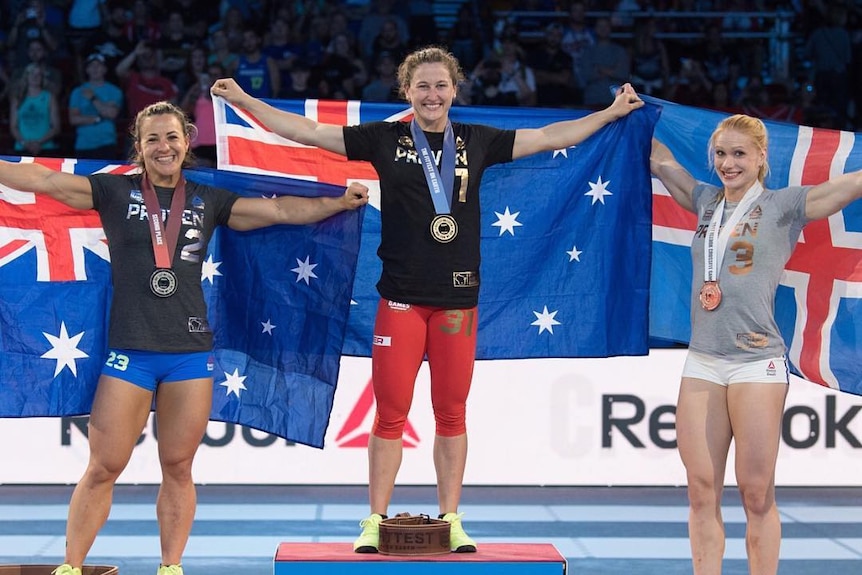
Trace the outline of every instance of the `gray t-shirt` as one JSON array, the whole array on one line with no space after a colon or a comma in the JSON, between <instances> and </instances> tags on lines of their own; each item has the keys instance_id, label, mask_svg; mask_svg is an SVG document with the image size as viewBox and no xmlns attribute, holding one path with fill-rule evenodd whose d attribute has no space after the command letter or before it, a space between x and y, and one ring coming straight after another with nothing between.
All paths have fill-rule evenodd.
<instances>
[{"instance_id":1,"label":"gray t-shirt","mask_svg":"<svg viewBox=\"0 0 862 575\"><path fill-rule=\"evenodd\" d=\"M207 310L201 285L201 270L208 243L216 226L227 224L233 204L240 197L229 191L190 182L186 182L186 199L178 241L172 261L172 268L178 279L178 290L173 296L164 298L155 296L150 289L150 276L156 269L147 214L141 190L141 175L94 174L88 177L92 185L94 207L101 217L111 256L113 292L108 339L108 345L113 348L166 352L187 352L209 351L212 346L212 333L207 322ZM177 215L168 213L174 190L155 187L164 221Z\"/></svg>"},{"instance_id":2,"label":"gray t-shirt","mask_svg":"<svg viewBox=\"0 0 862 575\"><path fill-rule=\"evenodd\" d=\"M691 306L692 335L689 346L691 350L719 358L765 359L784 355L786 348L774 318L774 298L785 265L791 254L803 227L809 221L805 215L805 201L810 186L771 190L765 189L738 224L728 241L718 279L722 297L719 307L712 311L703 310L699 300L699 293L704 281L704 258L706 234L712 215L722 198L720 188L701 183L694 190L692 195L698 222L691 248L693 271ZM726 222L737 204L726 203L724 214L715 215Z\"/></svg>"}]
</instances>

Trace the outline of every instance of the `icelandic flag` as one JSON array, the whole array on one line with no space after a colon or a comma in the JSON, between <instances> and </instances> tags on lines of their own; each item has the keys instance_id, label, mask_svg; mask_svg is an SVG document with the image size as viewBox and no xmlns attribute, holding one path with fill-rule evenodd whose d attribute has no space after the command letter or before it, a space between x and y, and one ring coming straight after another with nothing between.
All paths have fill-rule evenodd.
<instances>
[{"instance_id":1,"label":"icelandic flag","mask_svg":"<svg viewBox=\"0 0 862 575\"><path fill-rule=\"evenodd\" d=\"M857 201L827 219L812 222L805 226L801 237L786 267L775 300L776 317L786 342L792 371L803 378L828 387L862 395L862 359L859 354L858 334L862 321L862 202ZM650 303L650 335L659 339L687 343L690 337L689 298L692 274L689 250L696 218L677 206L658 180L653 180L653 261ZM767 121L770 171L766 184L770 188L821 183L837 175L862 169L862 134ZM648 102L661 103L663 110L655 131L656 136L670 148L679 162L698 180L720 184L707 165L707 141L716 126L727 114L683 106L645 97Z\"/></svg>"},{"instance_id":2,"label":"icelandic flag","mask_svg":"<svg viewBox=\"0 0 862 575\"><path fill-rule=\"evenodd\" d=\"M651 105L607 126L576 147L541 153L487 169L480 190L482 207L481 272L477 358L484 359L559 357L600 357L648 354L648 317L651 216L650 181L648 159L651 137L660 109ZM248 173L285 175L342 185L358 180L371 188L370 208L366 212L344 353L348 355L370 356L380 263L376 255L380 234L379 189L376 172L370 165L284 139L268 129L246 111L216 99L219 168ZM311 100L303 101L268 101L271 105L321 122L348 125L377 120L404 121L411 119L411 110L396 104ZM453 107L450 116L453 122L484 124L504 128L535 128L557 121L582 117L587 111L513 108Z\"/></svg>"},{"instance_id":3,"label":"icelandic flag","mask_svg":"<svg viewBox=\"0 0 862 575\"><path fill-rule=\"evenodd\" d=\"M202 281L214 334L214 397L210 419L244 425L315 447L322 447L334 396L358 251L362 211L340 213L317 224L305 226L277 226L250 232L217 229L202 268ZM109 254L97 212L72 209L45 196L0 187L0 417L70 416L88 413L106 351L109 304L111 296ZM304 196L341 195L344 188L311 182L198 169L185 171L188 179L225 188L253 197L287 194ZM93 161L36 159L51 168L79 174L132 172L132 166ZM6 158L11 161L35 161L31 158Z\"/></svg>"}]
</instances>

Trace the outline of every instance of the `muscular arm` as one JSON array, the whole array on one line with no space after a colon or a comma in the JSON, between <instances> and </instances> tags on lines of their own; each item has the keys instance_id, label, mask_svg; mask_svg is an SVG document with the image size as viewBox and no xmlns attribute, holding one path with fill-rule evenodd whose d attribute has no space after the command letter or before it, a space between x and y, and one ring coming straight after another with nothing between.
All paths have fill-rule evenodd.
<instances>
[{"instance_id":1,"label":"muscular arm","mask_svg":"<svg viewBox=\"0 0 862 575\"><path fill-rule=\"evenodd\" d=\"M576 145L587 139L604 126L626 115L632 111L644 105L631 86L627 83L618 93L613 103L607 108L577 119L553 123L538 129L520 129L516 131L513 153L513 159L539 152L565 148Z\"/></svg>"},{"instance_id":2,"label":"muscular arm","mask_svg":"<svg viewBox=\"0 0 862 575\"><path fill-rule=\"evenodd\" d=\"M45 194L71 207L79 209L93 209L92 188L90 182L86 177L55 171L41 165L32 163L15 163L0 161L0 183L17 190L28 192Z\"/></svg>"},{"instance_id":3,"label":"muscular arm","mask_svg":"<svg viewBox=\"0 0 862 575\"><path fill-rule=\"evenodd\" d=\"M310 198L290 196L284 196L277 198L240 198L234 204L228 224L232 230L246 231L277 224L307 224L320 221L344 210L359 208L368 202L368 188L360 183L353 182L341 197L324 197Z\"/></svg>"},{"instance_id":4,"label":"muscular arm","mask_svg":"<svg viewBox=\"0 0 862 575\"><path fill-rule=\"evenodd\" d=\"M806 216L811 220L825 218L841 210L853 201L862 197L862 171L857 171L836 177L811 189L806 198Z\"/></svg>"},{"instance_id":5,"label":"muscular arm","mask_svg":"<svg viewBox=\"0 0 862 575\"><path fill-rule=\"evenodd\" d=\"M251 113L256 119L279 135L302 144L322 148L341 155L347 155L341 126L330 124L319 123L299 115L279 110L260 100L249 95L231 78L217 80L211 88L212 94L223 98L230 103Z\"/></svg>"},{"instance_id":6,"label":"muscular arm","mask_svg":"<svg viewBox=\"0 0 862 575\"><path fill-rule=\"evenodd\" d=\"M650 159L650 166L652 174L658 178L668 190L675 201L683 208L689 211L694 212L692 193L697 183L687 170L678 163L669 149L657 139L653 138Z\"/></svg>"}]
</instances>

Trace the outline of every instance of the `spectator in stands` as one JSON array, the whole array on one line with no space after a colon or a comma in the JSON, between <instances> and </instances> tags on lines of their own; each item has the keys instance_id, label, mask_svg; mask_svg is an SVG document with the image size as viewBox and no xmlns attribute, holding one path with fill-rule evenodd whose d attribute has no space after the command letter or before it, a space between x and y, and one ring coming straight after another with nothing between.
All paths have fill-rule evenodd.
<instances>
[{"instance_id":1,"label":"spectator in stands","mask_svg":"<svg viewBox=\"0 0 862 575\"><path fill-rule=\"evenodd\" d=\"M10 52L11 64L13 68L24 67L29 63L28 51L32 40L40 40L47 51L54 52L59 49L62 38L58 30L52 28L47 24L45 8L42 0L28 0L16 16L15 21L8 33L6 43Z\"/></svg>"},{"instance_id":2,"label":"spectator in stands","mask_svg":"<svg viewBox=\"0 0 862 575\"><path fill-rule=\"evenodd\" d=\"M227 34L224 29L219 28L213 31L210 36L210 52L208 56L208 64L218 63L225 71L225 75L233 77L239 64L239 54L230 49Z\"/></svg>"},{"instance_id":3,"label":"spectator in stands","mask_svg":"<svg viewBox=\"0 0 862 575\"><path fill-rule=\"evenodd\" d=\"M577 94L573 74L573 60L561 47L563 32L562 26L556 22L545 26L544 41L529 52L527 60L535 75L536 83L536 103L541 106L574 106L577 101ZM609 93L608 96L612 102L613 96Z\"/></svg>"},{"instance_id":4,"label":"spectator in stands","mask_svg":"<svg viewBox=\"0 0 862 575\"><path fill-rule=\"evenodd\" d=\"M367 72L364 62L353 50L347 34L338 34L333 38L323 58L320 68L322 79L321 89L324 93L323 97L330 99L358 99L362 87L367 83Z\"/></svg>"},{"instance_id":5,"label":"spectator in stands","mask_svg":"<svg viewBox=\"0 0 862 575\"><path fill-rule=\"evenodd\" d=\"M731 69L733 64L739 62L739 56L729 43L724 41L722 27L716 22L706 27L703 42L697 52L697 59L701 61L706 77L713 83L727 83L731 81Z\"/></svg>"},{"instance_id":6,"label":"spectator in stands","mask_svg":"<svg viewBox=\"0 0 862 575\"><path fill-rule=\"evenodd\" d=\"M593 108L603 107L613 102L614 97L611 88L623 84L630 77L630 61L627 51L622 46L611 39L612 26L610 20L606 18L601 18L596 21L595 28L596 44L585 49L581 63L586 82L584 93L584 105Z\"/></svg>"},{"instance_id":7,"label":"spectator in stands","mask_svg":"<svg viewBox=\"0 0 862 575\"><path fill-rule=\"evenodd\" d=\"M187 32L186 25L180 12L172 9L168 15L163 34L158 44L161 53L160 64L161 73L176 83L179 75L188 65L190 51L195 43L192 38Z\"/></svg>"},{"instance_id":8,"label":"spectator in stands","mask_svg":"<svg viewBox=\"0 0 862 575\"><path fill-rule=\"evenodd\" d=\"M108 159L119 159L118 140L115 121L121 112L123 103L123 94L119 87L105 80L107 71L105 56L99 53L93 53L86 59L84 68L86 76L86 81L72 90L69 100L69 122L76 130L74 153L77 158Z\"/></svg>"},{"instance_id":9,"label":"spectator in stands","mask_svg":"<svg viewBox=\"0 0 862 575\"><path fill-rule=\"evenodd\" d=\"M586 23L586 8L584 2L577 0L570 4L569 15L564 31L562 42L562 49L572 58L573 66L574 82L579 94L582 95L585 84L585 79L581 64L583 53L587 48L595 44L595 36L593 31Z\"/></svg>"},{"instance_id":10,"label":"spectator in stands","mask_svg":"<svg viewBox=\"0 0 862 575\"><path fill-rule=\"evenodd\" d=\"M109 0L111 3L105 25L97 32L87 38L86 49L86 54L97 52L103 55L108 70L106 80L118 84L119 80L116 75L116 67L121 60L134 50L135 44L130 42L125 32L129 16L121 0Z\"/></svg>"},{"instance_id":11,"label":"spectator in stands","mask_svg":"<svg viewBox=\"0 0 862 575\"><path fill-rule=\"evenodd\" d=\"M174 102L178 96L178 91L175 85L171 80L160 73L157 51L150 41L140 41L133 52L127 55L117 66L116 72L124 92L128 116L132 120L139 112L151 104L161 101Z\"/></svg>"},{"instance_id":12,"label":"spectator in stands","mask_svg":"<svg viewBox=\"0 0 862 575\"><path fill-rule=\"evenodd\" d=\"M134 0L131 16L127 21L124 30L124 35L129 43L136 45L143 41L153 42L156 46L161 36L161 30L158 22L152 16L149 3L145 0Z\"/></svg>"},{"instance_id":13,"label":"spectator in stands","mask_svg":"<svg viewBox=\"0 0 862 575\"><path fill-rule=\"evenodd\" d=\"M399 93L399 87L396 74L397 70L397 63L394 57L387 52L383 52L378 55L375 67L375 72L374 79L370 82L362 89L361 98L364 101L379 102L398 102L402 101Z\"/></svg>"},{"instance_id":14,"label":"spectator in stands","mask_svg":"<svg viewBox=\"0 0 862 575\"><path fill-rule=\"evenodd\" d=\"M284 17L277 16L272 20L264 38L262 52L268 57L274 60L279 70L282 86L287 86L289 82L289 74L293 64L302 58L302 43L296 40L288 22Z\"/></svg>"},{"instance_id":15,"label":"spectator in stands","mask_svg":"<svg viewBox=\"0 0 862 575\"><path fill-rule=\"evenodd\" d=\"M198 84L201 76L207 74L208 60L208 54L206 50L203 46L198 45L191 48L186 66L177 76L175 83L179 94L185 95L195 84ZM223 69L220 65L219 68L224 75ZM186 108L181 104L184 109Z\"/></svg>"},{"instance_id":16,"label":"spectator in stands","mask_svg":"<svg viewBox=\"0 0 862 575\"><path fill-rule=\"evenodd\" d=\"M277 62L272 58L265 55L261 52L262 39L256 30L250 27L243 32L243 47L234 76L244 90L258 98L275 98L279 96L281 86L280 82L281 78Z\"/></svg>"},{"instance_id":17,"label":"spectator in stands","mask_svg":"<svg viewBox=\"0 0 862 575\"><path fill-rule=\"evenodd\" d=\"M481 60L471 75L470 103L475 105L492 106L518 106L517 95L511 92L503 92L500 87L502 79L501 63L495 55Z\"/></svg>"},{"instance_id":18,"label":"spectator in stands","mask_svg":"<svg viewBox=\"0 0 862 575\"><path fill-rule=\"evenodd\" d=\"M390 54L399 62L407 54L407 38L400 36L399 29L397 23L394 19L390 18L383 21L380 31L372 43L370 58L370 62L376 62L377 58L381 53L386 52Z\"/></svg>"},{"instance_id":19,"label":"spectator in stands","mask_svg":"<svg viewBox=\"0 0 862 575\"><path fill-rule=\"evenodd\" d=\"M849 34L845 27L847 20L847 12L845 6L833 4L829 7L828 19L824 25L815 29L808 40L806 48L811 61L815 87L821 103L831 110L835 116L837 125L842 129L846 128L849 99L849 78L852 59L852 48Z\"/></svg>"},{"instance_id":20,"label":"spectator in stands","mask_svg":"<svg viewBox=\"0 0 862 575\"><path fill-rule=\"evenodd\" d=\"M474 69L484 56L484 49L482 35L482 28L474 16L475 5L471 2L466 2L459 7L456 17L448 36L448 45L453 55L457 58L465 69ZM404 53L396 55L399 62L406 53L406 45Z\"/></svg>"},{"instance_id":21,"label":"spectator in stands","mask_svg":"<svg viewBox=\"0 0 862 575\"><path fill-rule=\"evenodd\" d=\"M200 166L214 167L217 165L215 117L214 106L210 88L214 80L224 76L224 70L217 64L212 64L199 71L195 80L186 91L181 101L181 106L193 121L197 129L197 133L191 143L191 148Z\"/></svg>"},{"instance_id":22,"label":"spectator in stands","mask_svg":"<svg viewBox=\"0 0 862 575\"><path fill-rule=\"evenodd\" d=\"M244 40L245 25L243 20L241 11L235 7L231 7L224 12L220 20L210 26L210 36L219 30L224 33L227 44L227 50L236 53L241 53Z\"/></svg>"},{"instance_id":23,"label":"spectator in stands","mask_svg":"<svg viewBox=\"0 0 862 575\"><path fill-rule=\"evenodd\" d=\"M319 88L320 82L314 71L305 61L300 59L295 61L289 72L286 85L282 91L282 98L302 100L311 98L315 99L320 98L321 92Z\"/></svg>"},{"instance_id":24,"label":"spectator in stands","mask_svg":"<svg viewBox=\"0 0 862 575\"><path fill-rule=\"evenodd\" d=\"M669 100L682 104L694 106L700 106L704 102L710 101L712 90L712 84L704 73L702 64L697 60L690 58L681 58L678 72L667 95Z\"/></svg>"},{"instance_id":25,"label":"spectator in stands","mask_svg":"<svg viewBox=\"0 0 862 575\"><path fill-rule=\"evenodd\" d=\"M663 41L656 37L656 22L654 18L645 18L637 21L634 28L634 36L631 48L631 58L632 72L631 83L638 93L663 97L669 79L670 73L668 54Z\"/></svg>"},{"instance_id":26,"label":"spectator in stands","mask_svg":"<svg viewBox=\"0 0 862 575\"><path fill-rule=\"evenodd\" d=\"M44 76L44 82L46 87L53 93L59 96L63 92L64 88L63 75L60 70L48 63L47 58L48 54L44 42L38 38L34 38L28 42L27 58L23 65L14 69L12 74L11 81L13 85L23 85L26 81L26 71L32 63L40 67Z\"/></svg>"},{"instance_id":27,"label":"spectator in stands","mask_svg":"<svg viewBox=\"0 0 862 575\"><path fill-rule=\"evenodd\" d=\"M370 63L374 61L373 48L374 41L382 30L384 23L388 20L394 21L398 30L398 37L402 39L409 38L409 29L405 20L393 12L394 0L370 0L371 4L370 10L362 20L358 34L359 48L359 55Z\"/></svg>"},{"instance_id":28,"label":"spectator in stands","mask_svg":"<svg viewBox=\"0 0 862 575\"><path fill-rule=\"evenodd\" d=\"M532 68L526 64L523 49L514 37L503 39L500 46L501 80L499 88L504 93L513 94L518 106L535 106L537 101L537 88L535 74Z\"/></svg>"},{"instance_id":29,"label":"spectator in stands","mask_svg":"<svg viewBox=\"0 0 862 575\"><path fill-rule=\"evenodd\" d=\"M14 148L16 152L33 156L51 155L50 152L55 152L59 148L54 138L60 134L61 121L57 96L48 88L42 68L39 64L31 63L25 69L23 80L11 93L9 98L10 122L10 130L15 142Z\"/></svg>"},{"instance_id":30,"label":"spectator in stands","mask_svg":"<svg viewBox=\"0 0 862 575\"><path fill-rule=\"evenodd\" d=\"M67 29L67 35L75 57L80 61L86 53L87 38L101 30L102 24L108 18L108 13L105 0L71 0L71 5L68 12Z\"/></svg>"}]
</instances>

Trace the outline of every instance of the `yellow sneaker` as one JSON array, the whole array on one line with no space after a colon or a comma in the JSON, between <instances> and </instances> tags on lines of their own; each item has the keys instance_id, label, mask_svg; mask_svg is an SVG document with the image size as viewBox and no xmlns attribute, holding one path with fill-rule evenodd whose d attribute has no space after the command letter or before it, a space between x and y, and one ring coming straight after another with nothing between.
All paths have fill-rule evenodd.
<instances>
[{"instance_id":1,"label":"yellow sneaker","mask_svg":"<svg viewBox=\"0 0 862 575\"><path fill-rule=\"evenodd\" d=\"M439 518L450 523L450 548L452 552L459 553L467 553L476 552L477 548L475 541L470 538L463 529L461 522L462 513L455 513L449 512Z\"/></svg>"},{"instance_id":2,"label":"yellow sneaker","mask_svg":"<svg viewBox=\"0 0 862 575\"><path fill-rule=\"evenodd\" d=\"M62 564L52 571L52 575L81 575L81 569L76 567L72 567L71 565L67 564Z\"/></svg>"},{"instance_id":3,"label":"yellow sneaker","mask_svg":"<svg viewBox=\"0 0 862 575\"><path fill-rule=\"evenodd\" d=\"M383 518L380 514L373 513L358 524L363 528L360 535L355 541L353 547L355 553L377 553L379 545L379 525Z\"/></svg>"},{"instance_id":4,"label":"yellow sneaker","mask_svg":"<svg viewBox=\"0 0 862 575\"><path fill-rule=\"evenodd\" d=\"M172 565L162 565L158 568L157 575L183 575L183 571L182 566L178 564Z\"/></svg>"}]
</instances>

